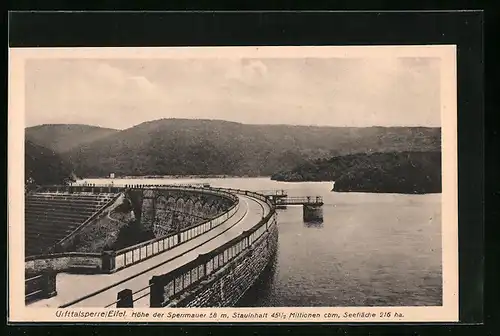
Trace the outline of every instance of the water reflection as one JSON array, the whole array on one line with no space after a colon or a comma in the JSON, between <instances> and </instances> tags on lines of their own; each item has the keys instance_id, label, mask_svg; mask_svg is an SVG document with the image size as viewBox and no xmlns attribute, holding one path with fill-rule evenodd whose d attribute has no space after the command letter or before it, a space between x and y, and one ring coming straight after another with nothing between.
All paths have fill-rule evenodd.
<instances>
[{"instance_id":1,"label":"water reflection","mask_svg":"<svg viewBox=\"0 0 500 336\"><path fill-rule=\"evenodd\" d=\"M323 221L321 220L315 220L317 221L312 221L304 222L304 226L308 228L314 228L319 229L323 228Z\"/></svg>"}]
</instances>

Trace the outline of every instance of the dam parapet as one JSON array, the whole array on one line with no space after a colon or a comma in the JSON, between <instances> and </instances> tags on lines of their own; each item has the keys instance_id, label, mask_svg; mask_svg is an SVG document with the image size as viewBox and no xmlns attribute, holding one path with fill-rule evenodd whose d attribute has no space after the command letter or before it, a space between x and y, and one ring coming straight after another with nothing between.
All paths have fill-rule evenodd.
<instances>
[{"instance_id":1,"label":"dam parapet","mask_svg":"<svg viewBox=\"0 0 500 336\"><path fill-rule=\"evenodd\" d=\"M324 204L322 196L314 196L292 197L281 197L274 200L275 203L278 208L285 208L290 205L302 205L303 209L303 218L304 222L323 222L323 208L322 208Z\"/></svg>"},{"instance_id":2,"label":"dam parapet","mask_svg":"<svg viewBox=\"0 0 500 336\"><path fill-rule=\"evenodd\" d=\"M273 204L266 196L251 192L232 189L235 193L241 193L265 201L271 210L255 225L221 246L207 253L199 255L196 259L166 273L155 275L149 280L149 306L158 308L163 307L207 307L234 306L238 301L251 286L273 258L278 248L278 237L277 214ZM143 298L126 289L117 293L117 300L114 304L122 307L127 302L134 302ZM126 295L135 295L132 299Z\"/></svg>"},{"instance_id":3,"label":"dam parapet","mask_svg":"<svg viewBox=\"0 0 500 336\"><path fill-rule=\"evenodd\" d=\"M153 277L150 281L151 288L150 297L150 307L223 307L234 306L260 275L277 250L278 238L278 231L275 214L268 221L221 247L207 254L199 256L196 260L182 268L161 276Z\"/></svg>"}]
</instances>

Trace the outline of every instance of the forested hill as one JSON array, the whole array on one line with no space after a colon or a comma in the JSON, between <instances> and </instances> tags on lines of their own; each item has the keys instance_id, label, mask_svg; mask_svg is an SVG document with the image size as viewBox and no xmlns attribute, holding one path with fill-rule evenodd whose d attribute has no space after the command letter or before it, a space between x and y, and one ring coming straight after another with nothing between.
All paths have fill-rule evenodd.
<instances>
[{"instance_id":1,"label":"forested hill","mask_svg":"<svg viewBox=\"0 0 500 336\"><path fill-rule=\"evenodd\" d=\"M93 126L77 124L46 124L27 128L25 133L27 140L52 150L57 153L65 152L82 144L89 143L115 133L119 131L118 130Z\"/></svg>"},{"instance_id":2,"label":"forested hill","mask_svg":"<svg viewBox=\"0 0 500 336\"><path fill-rule=\"evenodd\" d=\"M68 151L65 156L70 159L78 176L106 176L112 172L118 175L200 175L269 176L279 171L291 169L310 160L354 153L385 152L396 152L412 150L440 150L441 135L440 128L406 127L373 127L365 128L319 127L276 125L249 125L232 122L212 120L163 119L143 123L128 129L110 134L103 138L82 144Z\"/></svg>"},{"instance_id":3,"label":"forested hill","mask_svg":"<svg viewBox=\"0 0 500 336\"><path fill-rule=\"evenodd\" d=\"M345 192L345 191L366 192L399 193L413 194L434 193L442 193L442 188L441 152L405 152L401 153L382 153L373 155L365 162L359 162L335 180L334 191Z\"/></svg>"},{"instance_id":4,"label":"forested hill","mask_svg":"<svg viewBox=\"0 0 500 336\"><path fill-rule=\"evenodd\" d=\"M281 172L273 175L271 179L282 181L335 181L334 191L380 192L389 193L441 193L441 152L433 151L426 152L392 152L368 154L364 153L335 157L325 160L318 160L301 165L289 171Z\"/></svg>"},{"instance_id":5,"label":"forested hill","mask_svg":"<svg viewBox=\"0 0 500 336\"><path fill-rule=\"evenodd\" d=\"M47 148L34 144L30 140L25 140L25 177L27 189L35 185L63 184L71 179L72 170L70 165L58 154Z\"/></svg>"}]
</instances>

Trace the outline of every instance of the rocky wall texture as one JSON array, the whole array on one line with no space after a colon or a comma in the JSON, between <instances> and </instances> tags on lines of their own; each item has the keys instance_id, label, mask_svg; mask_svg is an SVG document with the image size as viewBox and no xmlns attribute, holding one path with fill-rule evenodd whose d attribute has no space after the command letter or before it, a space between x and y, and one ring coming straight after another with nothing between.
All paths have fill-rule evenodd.
<instances>
[{"instance_id":1,"label":"rocky wall texture","mask_svg":"<svg viewBox=\"0 0 500 336\"><path fill-rule=\"evenodd\" d=\"M68 270L72 267L87 267L91 269L98 270L102 269L102 258L99 256L92 256L72 254L56 256L46 256L48 258L31 260L25 262L25 274L29 276L35 275L47 271L59 272Z\"/></svg>"},{"instance_id":2,"label":"rocky wall texture","mask_svg":"<svg viewBox=\"0 0 500 336\"><path fill-rule=\"evenodd\" d=\"M144 190L142 197L135 195L133 199L142 201L141 212L136 217L140 218L140 224L144 231L153 231L156 237L163 236L183 229L202 222L226 211L233 204L229 199L219 196L210 194L206 194L199 191L192 192L188 191L170 190L156 190Z\"/></svg>"},{"instance_id":3,"label":"rocky wall texture","mask_svg":"<svg viewBox=\"0 0 500 336\"><path fill-rule=\"evenodd\" d=\"M111 217L112 215L126 200L125 194L121 194L115 202L105 209L103 211L97 218L75 234L75 235L72 239L72 244L65 251L86 252L90 252L97 253L110 248L117 241L120 231L129 223Z\"/></svg>"}]
</instances>

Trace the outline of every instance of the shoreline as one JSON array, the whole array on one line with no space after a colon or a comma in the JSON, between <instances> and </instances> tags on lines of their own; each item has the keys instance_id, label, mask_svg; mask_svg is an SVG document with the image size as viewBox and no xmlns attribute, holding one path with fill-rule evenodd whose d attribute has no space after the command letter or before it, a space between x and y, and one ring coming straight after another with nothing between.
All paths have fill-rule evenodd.
<instances>
[{"instance_id":1,"label":"shoreline","mask_svg":"<svg viewBox=\"0 0 500 336\"><path fill-rule=\"evenodd\" d=\"M441 192L422 192L410 193L406 192L386 191L381 191L383 192L377 191L358 190L342 191L336 191L332 190L331 192L333 193L340 194L358 193L371 194L386 194L405 195L409 195L413 196L420 195L438 195L443 193Z\"/></svg>"},{"instance_id":2,"label":"shoreline","mask_svg":"<svg viewBox=\"0 0 500 336\"><path fill-rule=\"evenodd\" d=\"M136 176L117 176L113 177L105 176L92 176L81 178L78 180L95 179L108 179L112 180L127 179L217 179L240 178L270 178L270 176L253 176L219 175L146 175L142 176L141 174Z\"/></svg>"}]
</instances>

